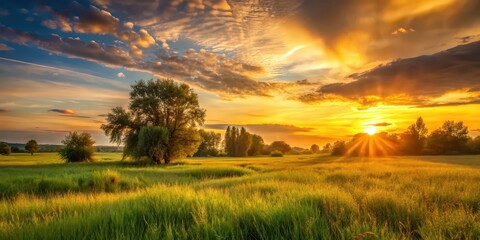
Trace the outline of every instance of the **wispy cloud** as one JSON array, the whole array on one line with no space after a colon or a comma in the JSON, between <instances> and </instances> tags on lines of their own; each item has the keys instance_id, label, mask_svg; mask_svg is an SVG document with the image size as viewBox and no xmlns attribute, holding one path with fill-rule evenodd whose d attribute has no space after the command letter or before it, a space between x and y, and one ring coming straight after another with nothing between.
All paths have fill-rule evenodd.
<instances>
[{"instance_id":1,"label":"wispy cloud","mask_svg":"<svg viewBox=\"0 0 480 240\"><path fill-rule=\"evenodd\" d=\"M73 110L69 109L51 109L47 111L50 112L55 112L64 114L68 114L72 115L76 113Z\"/></svg>"}]
</instances>

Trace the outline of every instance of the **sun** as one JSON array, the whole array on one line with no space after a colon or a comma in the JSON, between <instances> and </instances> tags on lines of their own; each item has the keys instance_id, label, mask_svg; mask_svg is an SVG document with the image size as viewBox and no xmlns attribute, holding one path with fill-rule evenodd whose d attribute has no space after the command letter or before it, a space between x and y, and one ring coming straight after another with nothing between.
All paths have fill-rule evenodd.
<instances>
[{"instance_id":1,"label":"sun","mask_svg":"<svg viewBox=\"0 0 480 240\"><path fill-rule=\"evenodd\" d=\"M363 131L366 133L370 135L373 135L377 132L377 128L373 126L371 126L367 128Z\"/></svg>"}]
</instances>

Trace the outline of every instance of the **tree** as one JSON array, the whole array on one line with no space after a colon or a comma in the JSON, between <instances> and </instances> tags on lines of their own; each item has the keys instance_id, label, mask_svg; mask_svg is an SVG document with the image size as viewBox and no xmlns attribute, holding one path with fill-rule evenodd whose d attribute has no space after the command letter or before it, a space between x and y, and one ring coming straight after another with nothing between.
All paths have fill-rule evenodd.
<instances>
[{"instance_id":1,"label":"tree","mask_svg":"<svg viewBox=\"0 0 480 240\"><path fill-rule=\"evenodd\" d=\"M197 151L197 152L193 155L197 157L218 156L219 152L218 148L221 142L221 134L213 132L214 131L206 131L202 129L199 132L201 139L201 143Z\"/></svg>"},{"instance_id":2,"label":"tree","mask_svg":"<svg viewBox=\"0 0 480 240\"><path fill-rule=\"evenodd\" d=\"M14 153L20 153L21 151L18 146L12 146L11 148L11 152Z\"/></svg>"},{"instance_id":3,"label":"tree","mask_svg":"<svg viewBox=\"0 0 480 240\"><path fill-rule=\"evenodd\" d=\"M429 136L427 140L427 148L429 153L438 154L453 154L464 153L468 152L468 148L467 144L470 139L468 135L468 127L464 126L462 120L456 123L453 121L445 121L442 127L432 132Z\"/></svg>"},{"instance_id":4,"label":"tree","mask_svg":"<svg viewBox=\"0 0 480 240\"><path fill-rule=\"evenodd\" d=\"M317 144L313 144L310 148L310 151L313 153L318 153L320 152L320 148Z\"/></svg>"},{"instance_id":5,"label":"tree","mask_svg":"<svg viewBox=\"0 0 480 240\"><path fill-rule=\"evenodd\" d=\"M470 153L472 153L476 154L480 153L480 136L478 136L473 139L471 139L468 143Z\"/></svg>"},{"instance_id":6,"label":"tree","mask_svg":"<svg viewBox=\"0 0 480 240\"><path fill-rule=\"evenodd\" d=\"M248 156L248 152L251 146L252 142L252 138L250 133L248 133L244 127L242 127L238 136L237 145L237 149L236 153L238 157L244 157Z\"/></svg>"},{"instance_id":7,"label":"tree","mask_svg":"<svg viewBox=\"0 0 480 240\"><path fill-rule=\"evenodd\" d=\"M338 141L334 142L332 147L331 150L331 155L334 156L340 156L345 154L347 150L346 146L346 142L344 141Z\"/></svg>"},{"instance_id":8,"label":"tree","mask_svg":"<svg viewBox=\"0 0 480 240\"><path fill-rule=\"evenodd\" d=\"M38 144L35 139L34 141L33 139L29 141L28 141L25 146L25 150L33 155L36 152L38 152L39 148Z\"/></svg>"},{"instance_id":9,"label":"tree","mask_svg":"<svg viewBox=\"0 0 480 240\"><path fill-rule=\"evenodd\" d=\"M193 155L196 151L201 141L200 136L196 128L197 125L203 124L205 116L205 110L199 107L198 96L187 84L178 84L171 80L160 80L156 80L144 81L142 80L131 86L129 110L119 107L113 108L111 113L107 114L107 123L101 126L106 135L110 137L110 142L125 145L124 150L124 157L133 157L136 161L145 157L154 163L161 163L168 164L173 160ZM141 131L146 127L161 127L164 131L159 128L143 130L145 134L141 135ZM155 139L155 144L145 142L152 137L162 139Z\"/></svg>"},{"instance_id":10,"label":"tree","mask_svg":"<svg viewBox=\"0 0 480 240\"><path fill-rule=\"evenodd\" d=\"M324 145L322 149L322 152L325 153L331 153L332 149L332 144L330 143L328 143Z\"/></svg>"},{"instance_id":11,"label":"tree","mask_svg":"<svg viewBox=\"0 0 480 240\"><path fill-rule=\"evenodd\" d=\"M64 146L59 152L60 157L67 162L76 162L93 161L94 152L96 147L93 146L95 142L92 138L90 134L85 132L80 133L74 132L70 132L65 138L62 142Z\"/></svg>"},{"instance_id":12,"label":"tree","mask_svg":"<svg viewBox=\"0 0 480 240\"><path fill-rule=\"evenodd\" d=\"M408 127L407 131L400 135L400 151L404 154L420 154L424 148L428 130L425 126L425 124L422 117L419 117L416 122Z\"/></svg>"},{"instance_id":13,"label":"tree","mask_svg":"<svg viewBox=\"0 0 480 240\"><path fill-rule=\"evenodd\" d=\"M249 150L248 151L248 155L251 156L261 155L265 145L264 142L263 138L261 136L254 134L251 137L252 142Z\"/></svg>"},{"instance_id":14,"label":"tree","mask_svg":"<svg viewBox=\"0 0 480 240\"><path fill-rule=\"evenodd\" d=\"M7 143L1 142L0 143L0 154L3 155L7 155L7 156L11 154L11 149L8 145Z\"/></svg>"},{"instance_id":15,"label":"tree","mask_svg":"<svg viewBox=\"0 0 480 240\"><path fill-rule=\"evenodd\" d=\"M283 141L274 141L270 146L272 152L276 150L282 152L284 154L290 151L291 151L291 149L290 145L289 145Z\"/></svg>"}]
</instances>

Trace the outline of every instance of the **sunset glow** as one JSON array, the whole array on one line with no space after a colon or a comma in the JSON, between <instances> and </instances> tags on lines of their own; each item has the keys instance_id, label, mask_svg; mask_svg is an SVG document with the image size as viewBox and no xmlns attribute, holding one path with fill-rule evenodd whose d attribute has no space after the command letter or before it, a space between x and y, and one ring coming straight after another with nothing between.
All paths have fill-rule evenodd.
<instances>
[{"instance_id":1,"label":"sunset glow","mask_svg":"<svg viewBox=\"0 0 480 240\"><path fill-rule=\"evenodd\" d=\"M77 2L63 1L9 1L0 8L0 141L23 142L33 137L44 143L59 143L67 131L85 131L91 133L99 144L110 144L100 127L111 107L127 105L130 85L141 79L168 78L189 84L199 95L200 105L207 110L206 120L202 128L222 133L228 125L244 126L251 132L264 136L265 141L285 140L295 146L308 147L315 143L321 145L338 140L348 140L352 135L364 132L372 135L378 132L401 133L421 115L431 131L437 128L446 120L462 120L469 128L469 134L474 137L480 134L480 81L479 58L480 46L478 1L469 0L455 1L448 0L400 1L343 1L333 4L328 1L306 0L255 1L193 0L149 2L124 1L82 0Z\"/></svg>"}]
</instances>

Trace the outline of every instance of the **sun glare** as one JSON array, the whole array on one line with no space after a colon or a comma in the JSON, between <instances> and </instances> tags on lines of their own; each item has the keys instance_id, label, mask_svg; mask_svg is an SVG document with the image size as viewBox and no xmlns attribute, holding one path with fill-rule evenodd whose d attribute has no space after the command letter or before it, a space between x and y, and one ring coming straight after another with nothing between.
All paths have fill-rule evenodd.
<instances>
[{"instance_id":1,"label":"sun glare","mask_svg":"<svg viewBox=\"0 0 480 240\"><path fill-rule=\"evenodd\" d=\"M369 127L364 130L364 132L370 135L374 135L377 131L376 127L372 126Z\"/></svg>"}]
</instances>

